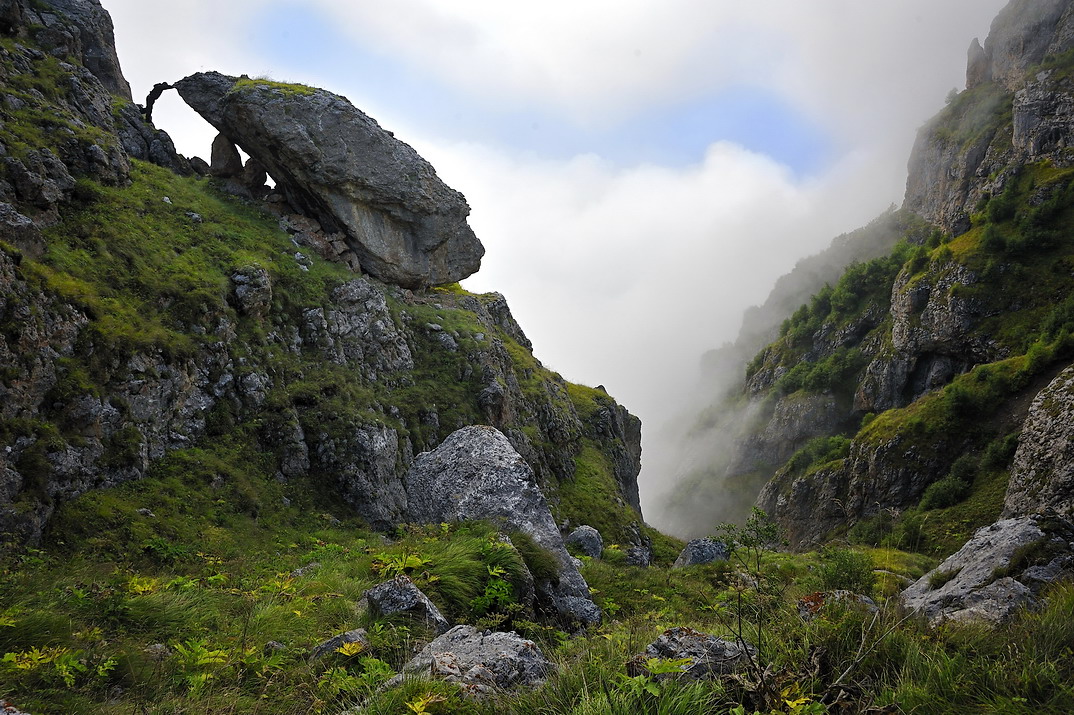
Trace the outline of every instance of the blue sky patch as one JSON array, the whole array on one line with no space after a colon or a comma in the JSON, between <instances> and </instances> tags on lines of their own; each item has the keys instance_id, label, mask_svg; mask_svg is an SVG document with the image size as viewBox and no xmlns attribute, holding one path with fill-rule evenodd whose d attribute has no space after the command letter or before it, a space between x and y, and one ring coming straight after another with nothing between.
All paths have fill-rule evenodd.
<instances>
[{"instance_id":1,"label":"blue sky patch","mask_svg":"<svg viewBox=\"0 0 1074 715\"><path fill-rule=\"evenodd\" d=\"M273 67L320 76L333 84L329 88L348 96L358 108L391 112L430 137L454 141L476 141L516 152L529 152L543 158L567 158L588 152L624 166L646 163L677 167L700 163L709 144L724 139L788 165L798 175L811 175L824 169L834 155L831 141L821 128L777 95L758 87L736 86L678 103L664 104L623 116L618 122L597 130L579 126L563 115L535 106L506 105L453 88L397 59L368 51L340 30L332 18L318 10L288 1L268 5L255 19L248 36L251 50Z\"/></svg>"}]
</instances>

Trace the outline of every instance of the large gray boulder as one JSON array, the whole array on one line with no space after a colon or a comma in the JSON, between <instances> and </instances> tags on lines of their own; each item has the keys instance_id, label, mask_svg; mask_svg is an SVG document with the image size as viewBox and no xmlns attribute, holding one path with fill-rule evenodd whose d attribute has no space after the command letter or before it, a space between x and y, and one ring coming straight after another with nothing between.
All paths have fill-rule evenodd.
<instances>
[{"instance_id":1,"label":"large gray boulder","mask_svg":"<svg viewBox=\"0 0 1074 715\"><path fill-rule=\"evenodd\" d=\"M710 538L702 538L689 541L681 552L674 563L673 568L680 568L711 563L717 561L726 561L729 556L728 548L723 542Z\"/></svg>"},{"instance_id":2,"label":"large gray boulder","mask_svg":"<svg viewBox=\"0 0 1074 715\"><path fill-rule=\"evenodd\" d=\"M635 656L626 664L630 676L650 675L647 665L649 659L676 660L685 661L681 667L681 673L662 673L656 675L657 679L671 677L695 680L715 678L720 675L739 671L747 667L752 659L756 659L757 651L752 645L727 640L686 627L674 627L664 631L656 640L647 646L645 652Z\"/></svg>"},{"instance_id":3,"label":"large gray boulder","mask_svg":"<svg viewBox=\"0 0 1074 715\"><path fill-rule=\"evenodd\" d=\"M1074 415L1074 367L1068 367L1034 398L1023 426L1014 458L1004 504L1004 516L1017 516L1041 512L1050 509L1067 514L1074 514Z\"/></svg>"},{"instance_id":4,"label":"large gray boulder","mask_svg":"<svg viewBox=\"0 0 1074 715\"><path fill-rule=\"evenodd\" d=\"M402 614L424 622L438 633L444 633L450 628L450 624L428 597L405 575L399 575L366 591L364 597L372 612L377 615L388 616Z\"/></svg>"},{"instance_id":5,"label":"large gray boulder","mask_svg":"<svg viewBox=\"0 0 1074 715\"><path fill-rule=\"evenodd\" d=\"M425 675L462 685L470 694L481 695L518 687L539 685L555 668L532 641L522 638L513 632L482 632L470 625L459 625L432 641L416 656L403 667L403 674ZM401 675L388 682L389 686L397 684L403 679Z\"/></svg>"},{"instance_id":6,"label":"large gray boulder","mask_svg":"<svg viewBox=\"0 0 1074 715\"><path fill-rule=\"evenodd\" d=\"M1036 606L1037 594L1044 585L1074 574L1074 524L1058 516L1035 515L1003 520L978 530L962 548L902 592L901 601L906 608L922 612L933 626L946 621L976 621L995 625L1009 620L1020 608Z\"/></svg>"},{"instance_id":7,"label":"large gray boulder","mask_svg":"<svg viewBox=\"0 0 1074 715\"><path fill-rule=\"evenodd\" d=\"M505 531L520 531L527 534L556 557L559 565L558 582L536 583L538 598L568 620L595 623L601 621L600 609L592 602L587 585L566 549L544 496L537 485L533 471L501 432L490 426L470 426L454 432L435 450L418 455L405 478L409 519L421 523L439 523L469 520L488 520L497 524Z\"/></svg>"},{"instance_id":8,"label":"large gray boulder","mask_svg":"<svg viewBox=\"0 0 1074 715\"><path fill-rule=\"evenodd\" d=\"M317 220L327 232L343 232L350 247L357 254L362 270L390 283L410 288L455 282L477 271L484 249L466 222L469 209L463 196L442 182L429 163L341 96L319 89L239 78L211 72L194 74L174 84L185 101L219 131L264 166L293 208Z\"/></svg>"}]
</instances>

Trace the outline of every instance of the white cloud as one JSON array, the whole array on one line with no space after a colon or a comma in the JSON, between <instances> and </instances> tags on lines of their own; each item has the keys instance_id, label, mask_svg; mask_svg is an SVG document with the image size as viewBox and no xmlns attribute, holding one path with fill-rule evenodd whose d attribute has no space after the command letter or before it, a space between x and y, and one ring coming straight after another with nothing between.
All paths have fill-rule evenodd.
<instances>
[{"instance_id":1,"label":"white cloud","mask_svg":"<svg viewBox=\"0 0 1074 715\"><path fill-rule=\"evenodd\" d=\"M335 18L366 52L380 53L492 106L535 107L587 126L608 126L626 113L687 100L721 87L744 83L777 92L833 135L839 155L822 176L802 180L768 158L716 140L696 166L673 168L649 165L617 167L591 155L556 162L475 143L445 145L422 136L406 116L384 116L394 108L362 106L430 159L446 182L465 193L473 207L472 224L488 249L483 270L467 285L505 293L540 357L571 380L603 384L649 424L647 450L659 450L650 435L689 393L700 353L735 337L744 307L762 301L774 279L839 233L860 226L901 197L907 155L917 126L940 107L946 90L962 83L966 47L973 35L983 36L1002 0L810 0L772 0L756 3L691 0L552 0L523 4L489 0L396 0L392 3L308 0ZM275 76L320 83L266 58L242 54L244 28L263 5L252 0L178 0L163 17L157 4L138 0L104 0L114 17L121 60L137 97L154 83L206 69ZM205 154L214 133L171 93L158 107L157 123L171 132L184 152ZM330 87L350 97L361 97L361 77L350 87Z\"/></svg>"}]
</instances>

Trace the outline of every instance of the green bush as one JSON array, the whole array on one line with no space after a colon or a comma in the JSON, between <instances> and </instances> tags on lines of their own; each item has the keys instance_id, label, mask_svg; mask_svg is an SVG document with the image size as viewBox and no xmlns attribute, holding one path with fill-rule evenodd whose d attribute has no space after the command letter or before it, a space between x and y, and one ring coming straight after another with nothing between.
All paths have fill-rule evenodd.
<instances>
[{"instance_id":1,"label":"green bush","mask_svg":"<svg viewBox=\"0 0 1074 715\"><path fill-rule=\"evenodd\" d=\"M827 463L844 458L848 455L852 441L845 436L838 435L830 437L818 437L810 440L788 460L784 468L788 475L798 475L806 473L811 467Z\"/></svg>"},{"instance_id":2,"label":"green bush","mask_svg":"<svg viewBox=\"0 0 1074 715\"><path fill-rule=\"evenodd\" d=\"M952 475L949 475L928 486L923 494L920 504L920 508L925 511L950 507L964 500L969 495L971 484Z\"/></svg>"},{"instance_id":3,"label":"green bush","mask_svg":"<svg viewBox=\"0 0 1074 715\"><path fill-rule=\"evenodd\" d=\"M827 548L821 551L821 563L816 572L824 589L829 590L843 589L866 595L871 594L876 582L876 576L873 570L873 563L868 555L849 549Z\"/></svg>"}]
</instances>

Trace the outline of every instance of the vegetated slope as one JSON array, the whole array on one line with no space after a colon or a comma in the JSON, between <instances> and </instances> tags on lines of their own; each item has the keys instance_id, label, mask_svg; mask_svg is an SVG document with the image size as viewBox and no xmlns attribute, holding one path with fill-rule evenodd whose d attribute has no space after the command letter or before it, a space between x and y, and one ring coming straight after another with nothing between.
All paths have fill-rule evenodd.
<instances>
[{"instance_id":1,"label":"vegetated slope","mask_svg":"<svg viewBox=\"0 0 1074 715\"><path fill-rule=\"evenodd\" d=\"M601 390L571 385L541 366L499 295L472 296L456 286L416 293L386 287L305 252L260 208L221 194L211 181L176 175L186 165L122 97L105 102L98 132L79 137L80 107L103 96L71 56L52 95L45 84L0 103L7 132L17 111L31 110L21 136L72 139L48 117L70 116L74 144L25 145L19 167L4 161L0 211L0 375L2 431L0 494L5 528L34 548L12 548L0 562L0 697L32 713L227 712L300 713L703 713L896 709L938 712L1069 712L1074 706L1070 588L1056 588L1047 607L991 632L953 625L936 632L904 616L889 598L935 563L930 557L887 549L829 549L817 554L759 553L757 560L672 569L677 544L644 528L634 507L638 423ZM599 525L607 545L599 559L583 557L581 568L606 619L591 631L568 634L533 610L533 578L551 577L556 565L533 541L480 522L372 529L401 507L391 481L416 451L435 445L457 426L479 420L498 425L533 466L561 521ZM399 573L410 575L452 622L522 633L551 658L556 669L540 687L475 699L457 684L413 678L385 691L380 687L433 635L418 621L361 610L364 589ZM683 664L674 658L640 658L649 674L636 674L637 654L666 628L685 625L758 646L756 666L702 683L673 677ZM24 31L6 46L7 69L52 64ZM368 640L310 659L311 647L360 625ZM877 614L816 592L847 587L879 599ZM886 263L862 274L862 306L876 299L874 284L894 268ZM628 548L653 539L653 567L628 566ZM12 29L11 13L52 3L0 4L0 29ZM117 162L78 164L77 157L103 155ZM100 9L92 1L66 0L58 5ZM53 18L45 39L65 38ZM1003 464L1006 442L988 453Z\"/></svg>"},{"instance_id":2,"label":"vegetated slope","mask_svg":"<svg viewBox=\"0 0 1074 715\"><path fill-rule=\"evenodd\" d=\"M780 279L763 305L747 309L737 341L703 355L701 393L708 396L708 405L699 413L686 413L680 420L683 433L677 436L678 462L674 468L674 488L663 497L663 509L673 516L681 537L708 534L720 521L739 520L747 512L781 456L761 457L761 467L743 453L750 434L772 417L772 404L751 402L746 396L746 366L764 346L779 337L781 323L804 301L830 283L836 283L846 268L887 255L900 240L924 242L933 229L925 221L905 210L891 210L861 229L836 237L825 251L799 261L791 272ZM829 428L822 422L814 428L822 432Z\"/></svg>"},{"instance_id":3,"label":"vegetated slope","mask_svg":"<svg viewBox=\"0 0 1074 715\"><path fill-rule=\"evenodd\" d=\"M904 210L927 221L904 226L904 238L888 255L856 264L786 318L776 339L745 365L745 389L731 392L702 415L698 432L715 435L723 455L674 494L672 502L703 524L705 513L736 508L739 516L764 483L758 502L790 530L793 543L810 545L859 523L853 536L875 540L888 531L918 547L950 552L976 527L991 522L1001 511L1008 466L1031 399L1069 360L1072 236L1069 99L1071 95L1070 10L1063 2L1013 2L995 21L986 47L971 58L968 88L922 129L912 157ZM920 504L927 510L946 509L931 516L914 509ZM705 505L706 487L716 505Z\"/></svg>"},{"instance_id":4,"label":"vegetated slope","mask_svg":"<svg viewBox=\"0 0 1074 715\"><path fill-rule=\"evenodd\" d=\"M217 192L208 180L175 173L187 166L124 98L109 95L74 56L61 60L36 48L32 36L5 39L5 117L0 138L10 151L5 163L5 242L0 247L2 401L0 431L6 448L0 457L0 531L16 542L37 542L56 506L89 490L144 477L156 459L216 437L253 445L266 456L263 479L312 478L323 492L336 494L371 525L389 527L406 512L400 479L416 452L433 448L455 429L472 423L490 424L502 430L533 467L561 519L598 521L616 541L644 543L635 481L640 457L640 422L601 391L570 385L540 364L500 294L476 296L455 287L416 292L392 288L299 249L270 213ZM155 141L164 169L127 153L128 128L134 126ZM560 499L561 489L584 495L584 500Z\"/></svg>"}]
</instances>

